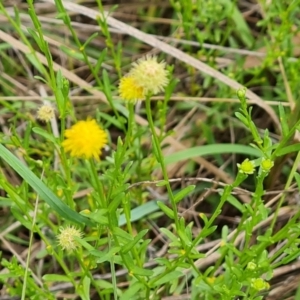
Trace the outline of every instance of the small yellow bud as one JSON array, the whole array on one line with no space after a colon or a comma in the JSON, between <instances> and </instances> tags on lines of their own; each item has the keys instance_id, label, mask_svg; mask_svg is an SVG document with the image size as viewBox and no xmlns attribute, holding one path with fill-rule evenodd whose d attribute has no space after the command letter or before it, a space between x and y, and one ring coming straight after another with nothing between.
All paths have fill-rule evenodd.
<instances>
[{"instance_id":1,"label":"small yellow bud","mask_svg":"<svg viewBox=\"0 0 300 300\"><path fill-rule=\"evenodd\" d=\"M50 245L49 244L46 248L46 249L49 254L53 254L53 247Z\"/></svg>"},{"instance_id":2,"label":"small yellow bud","mask_svg":"<svg viewBox=\"0 0 300 300\"><path fill-rule=\"evenodd\" d=\"M237 95L239 99L244 99L246 95L246 88L241 88L237 90Z\"/></svg>"},{"instance_id":3,"label":"small yellow bud","mask_svg":"<svg viewBox=\"0 0 300 300\"><path fill-rule=\"evenodd\" d=\"M257 267L257 265L253 262L249 262L247 265L247 269L251 270L255 270Z\"/></svg>"},{"instance_id":4,"label":"small yellow bud","mask_svg":"<svg viewBox=\"0 0 300 300\"><path fill-rule=\"evenodd\" d=\"M215 282L216 278L217 277L210 277L206 278L206 279L209 284L213 284Z\"/></svg>"},{"instance_id":5,"label":"small yellow bud","mask_svg":"<svg viewBox=\"0 0 300 300\"><path fill-rule=\"evenodd\" d=\"M243 164L237 164L238 168L239 168L239 172L246 174L253 174L255 169L255 164L247 158L248 159L246 159L241 163Z\"/></svg>"},{"instance_id":6,"label":"small yellow bud","mask_svg":"<svg viewBox=\"0 0 300 300\"><path fill-rule=\"evenodd\" d=\"M261 163L261 167L264 172L269 172L274 165L274 162L272 160L263 158Z\"/></svg>"},{"instance_id":7,"label":"small yellow bud","mask_svg":"<svg viewBox=\"0 0 300 300\"><path fill-rule=\"evenodd\" d=\"M261 278L253 278L251 281L251 287L258 291L261 291L269 288L269 284L266 282Z\"/></svg>"},{"instance_id":8,"label":"small yellow bud","mask_svg":"<svg viewBox=\"0 0 300 300\"><path fill-rule=\"evenodd\" d=\"M223 239L220 243L220 247L224 247L226 244L226 243Z\"/></svg>"}]
</instances>

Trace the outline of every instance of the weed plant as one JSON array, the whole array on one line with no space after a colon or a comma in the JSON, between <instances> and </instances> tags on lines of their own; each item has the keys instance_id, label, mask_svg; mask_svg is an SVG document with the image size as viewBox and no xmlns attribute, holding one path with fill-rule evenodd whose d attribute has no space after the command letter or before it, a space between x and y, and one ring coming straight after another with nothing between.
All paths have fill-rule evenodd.
<instances>
[{"instance_id":1,"label":"weed plant","mask_svg":"<svg viewBox=\"0 0 300 300\"><path fill-rule=\"evenodd\" d=\"M221 300L300 299L298 270L300 218L298 198L300 186L300 177L297 171L300 160L298 137L300 125L299 110L299 1L244 1L176 0L148 3L143 1L107 6L100 0L77 4L60 0L28 1L1 1L0 6L0 55L1 59L0 92L1 125L0 144L1 169L0 182L1 299L106 299L186 299ZM137 31L121 23L112 23L110 15L120 19L129 17L135 11ZM191 63L195 58L204 62L203 74ZM133 38L141 32L154 34L141 42ZM143 42L151 44L154 38L161 52L146 47ZM157 40L164 35L173 48ZM182 62L175 48L181 48Z\"/></svg>"}]
</instances>

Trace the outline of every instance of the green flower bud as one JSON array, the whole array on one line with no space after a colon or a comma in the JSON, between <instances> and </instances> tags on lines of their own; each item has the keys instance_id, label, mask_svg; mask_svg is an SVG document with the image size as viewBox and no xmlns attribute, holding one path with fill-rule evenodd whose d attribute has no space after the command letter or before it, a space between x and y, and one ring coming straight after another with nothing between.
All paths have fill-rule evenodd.
<instances>
[{"instance_id":1,"label":"green flower bud","mask_svg":"<svg viewBox=\"0 0 300 300\"><path fill-rule=\"evenodd\" d=\"M269 172L274 165L274 162L272 160L263 158L261 163L261 167L264 172Z\"/></svg>"},{"instance_id":2,"label":"green flower bud","mask_svg":"<svg viewBox=\"0 0 300 300\"><path fill-rule=\"evenodd\" d=\"M241 163L243 164L237 164L238 168L239 168L239 172L246 174L253 174L255 170L255 166L254 163L247 158L248 159L246 159Z\"/></svg>"}]
</instances>

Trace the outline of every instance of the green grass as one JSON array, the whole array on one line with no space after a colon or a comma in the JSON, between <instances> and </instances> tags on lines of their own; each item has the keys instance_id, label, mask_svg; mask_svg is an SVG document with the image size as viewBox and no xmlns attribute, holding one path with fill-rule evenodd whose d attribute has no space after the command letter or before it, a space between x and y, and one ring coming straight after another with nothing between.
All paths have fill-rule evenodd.
<instances>
[{"instance_id":1,"label":"green grass","mask_svg":"<svg viewBox=\"0 0 300 300\"><path fill-rule=\"evenodd\" d=\"M300 187L298 131L300 127L299 84L299 27L300 1L244 1L210 0L130 1L125 4L114 1L73 2L44 0L39 3L6 0L0 3L0 124L2 131L0 135L1 192L0 203L1 299L124 299L182 299L221 300L299 299L299 204L297 199ZM133 103L122 99L121 79L133 74L134 62L148 55L156 56L168 77L165 85L161 79L160 94L144 88L143 101ZM107 135L108 141L100 157L73 157L64 145L65 134L77 121L95 119ZM87 144L90 148L103 146L97 138L97 131L81 132L75 137L79 153ZM55 110L55 116L49 123L37 119L39 107L50 104ZM134 84L149 86L154 80L150 75L141 83L146 70L134 78ZM84 145L79 142L89 136ZM127 89L131 93L138 89Z\"/></svg>"}]
</instances>

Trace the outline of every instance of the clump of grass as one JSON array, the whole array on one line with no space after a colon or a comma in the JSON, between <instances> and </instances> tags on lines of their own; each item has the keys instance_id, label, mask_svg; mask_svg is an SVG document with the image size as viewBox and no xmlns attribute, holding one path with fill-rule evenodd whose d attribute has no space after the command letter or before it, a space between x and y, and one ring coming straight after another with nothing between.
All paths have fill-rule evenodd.
<instances>
[{"instance_id":1,"label":"clump of grass","mask_svg":"<svg viewBox=\"0 0 300 300\"><path fill-rule=\"evenodd\" d=\"M97 24L105 46L100 50L98 33L83 34L67 9L82 9L84 16L94 16L94 12L85 7L56 0L54 7L45 0L47 10L56 13L57 19L41 16L40 5L27 1L28 11L22 12L0 3L0 16L5 19L5 27L0 23L0 38L6 41L0 48L3 71L0 79L1 91L0 97L3 116L0 152L2 171L0 177L1 194L0 203L3 214L0 237L3 253L0 280L7 296L25 299L57 299L64 295L79 299L162 299L178 295L192 299L273 299L298 293L296 285L290 291L278 292L276 281L283 269L298 267L300 214L292 195L300 189L300 177L297 171L300 149L294 138L300 126L298 112L295 70L292 47L282 53L278 40L288 43L292 37L283 35L289 30L281 22L273 22L280 11L282 21L289 22L299 13L297 5L287 10L282 6L260 4L263 16L257 26L276 35L266 46L276 45L278 52L266 51L262 64L243 69L244 58L238 56L236 67L232 65L232 57L219 57L228 51L243 56L237 45L255 50L266 38L255 28L251 31L251 19L245 20L238 5L221 1L206 1L204 10L202 1L171 0L167 8L156 6L147 10L149 21L151 15L161 19L172 12L179 22L170 19L170 29L177 25L177 42L193 39L206 47L196 52L190 45L182 47L185 63L193 62L193 55L206 59L205 71L215 78L196 74L194 65L185 65L172 60L170 56L181 57L176 49L157 41L157 45L169 55L138 55L141 43L133 50L130 41L117 42L101 1L96 1L99 11L94 24L86 24L87 31ZM247 87L271 81L281 72L283 78L271 94L260 85L260 95L277 100L286 97L290 110L278 103L276 113L262 99L245 88L229 89L241 86L235 79ZM42 106L31 101L11 101L25 96L44 101ZM247 95L252 95L266 111L250 105ZM155 25L144 23L143 31L155 33ZM213 70L221 61L226 62L221 73ZM91 94L101 103L86 103ZM133 36L145 36L125 26ZM59 31L63 29L68 38L62 40ZM282 182L281 190L268 190ZM141 18L145 18L145 7L140 7ZM282 173L277 170L288 160ZM25 252L15 251L14 243ZM129 53L136 56L130 64ZM150 45L157 40L149 36ZM48 28L47 21L57 25ZM223 105L225 100L236 103ZM217 48L207 42L220 44ZM213 100L211 105L202 102ZM74 101L76 95L81 102Z\"/></svg>"}]
</instances>

